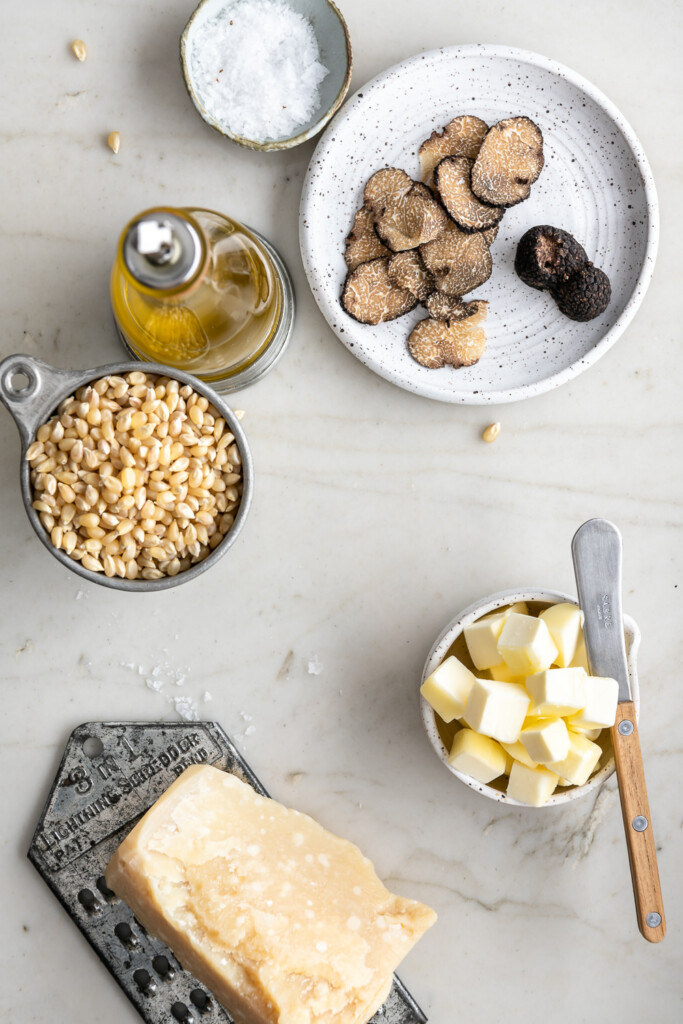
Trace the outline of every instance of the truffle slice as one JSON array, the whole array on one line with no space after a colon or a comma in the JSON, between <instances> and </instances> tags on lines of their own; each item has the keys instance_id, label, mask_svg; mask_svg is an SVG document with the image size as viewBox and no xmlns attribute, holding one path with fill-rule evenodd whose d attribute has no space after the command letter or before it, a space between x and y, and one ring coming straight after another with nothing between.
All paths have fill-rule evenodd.
<instances>
[{"instance_id":1,"label":"truffle slice","mask_svg":"<svg viewBox=\"0 0 683 1024\"><path fill-rule=\"evenodd\" d=\"M374 325L397 318L412 309L418 303L415 297L409 290L395 286L388 276L389 259L385 257L360 264L357 268L348 274L342 294L342 306L358 322Z\"/></svg>"},{"instance_id":2,"label":"truffle slice","mask_svg":"<svg viewBox=\"0 0 683 1024\"><path fill-rule=\"evenodd\" d=\"M589 261L583 246L568 232L548 225L538 225L525 232L517 246L515 261L515 270L522 281L530 287L542 290L555 288Z\"/></svg>"},{"instance_id":3,"label":"truffle slice","mask_svg":"<svg viewBox=\"0 0 683 1024\"><path fill-rule=\"evenodd\" d=\"M448 296L462 296L485 282L490 277L492 270L492 260L488 245L480 233L467 234L459 229L453 222L449 222L445 229L438 238L420 247L420 254L426 267L433 274L437 289Z\"/></svg>"},{"instance_id":4,"label":"truffle slice","mask_svg":"<svg viewBox=\"0 0 683 1024\"><path fill-rule=\"evenodd\" d=\"M389 250L384 245L375 232L373 215L369 207L362 207L355 215L352 229L345 241L346 246L345 259L348 268L352 271L361 264L389 254Z\"/></svg>"},{"instance_id":5,"label":"truffle slice","mask_svg":"<svg viewBox=\"0 0 683 1024\"><path fill-rule=\"evenodd\" d=\"M600 316L606 310L611 298L611 286L608 276L599 268L588 263L573 274L553 292L561 313L576 321L585 322Z\"/></svg>"},{"instance_id":6,"label":"truffle slice","mask_svg":"<svg viewBox=\"0 0 683 1024\"><path fill-rule=\"evenodd\" d=\"M473 195L470 183L470 177L473 161L463 157L445 157L434 170L434 180L445 209L462 230L470 232L483 230L497 225L503 215L504 208L483 204Z\"/></svg>"},{"instance_id":7,"label":"truffle slice","mask_svg":"<svg viewBox=\"0 0 683 1024\"><path fill-rule=\"evenodd\" d=\"M414 182L406 172L398 168L385 168L372 175L366 184L364 191L364 205L370 207L373 211L384 203L393 202L400 202L413 186Z\"/></svg>"},{"instance_id":8,"label":"truffle slice","mask_svg":"<svg viewBox=\"0 0 683 1024\"><path fill-rule=\"evenodd\" d=\"M448 156L464 157L474 160L478 154L488 130L488 125L478 117L471 115L461 115L449 122L441 132L436 131L420 146L419 153L422 177L425 182L429 180L434 169L441 160Z\"/></svg>"},{"instance_id":9,"label":"truffle slice","mask_svg":"<svg viewBox=\"0 0 683 1024\"><path fill-rule=\"evenodd\" d=\"M375 220L375 229L381 240L394 252L399 252L414 248L437 237L447 224L447 215L430 190L424 184L411 182L411 187L405 192L397 191L383 194L377 199L371 199L368 204L372 209Z\"/></svg>"},{"instance_id":10,"label":"truffle slice","mask_svg":"<svg viewBox=\"0 0 683 1024\"><path fill-rule=\"evenodd\" d=\"M455 296L448 296L437 290L428 296L424 304L430 316L436 320L461 321L468 320L471 326L480 326L486 318L488 306L488 302L481 300L466 302Z\"/></svg>"},{"instance_id":11,"label":"truffle slice","mask_svg":"<svg viewBox=\"0 0 683 1024\"><path fill-rule=\"evenodd\" d=\"M499 224L498 224L481 232L482 236L490 247L495 240L498 234L499 230Z\"/></svg>"},{"instance_id":12,"label":"truffle slice","mask_svg":"<svg viewBox=\"0 0 683 1024\"><path fill-rule=\"evenodd\" d=\"M435 285L434 280L430 272L426 269L418 251L414 250L409 250L396 254L390 258L388 268L389 279L398 287L408 289L419 301L423 301L434 291Z\"/></svg>"},{"instance_id":13,"label":"truffle slice","mask_svg":"<svg viewBox=\"0 0 683 1024\"><path fill-rule=\"evenodd\" d=\"M514 205L526 199L530 192L530 188L540 175L544 162L542 133L528 117L515 117L501 121L490 129L481 147L471 172L471 187L475 196L483 202L506 207Z\"/></svg>"},{"instance_id":14,"label":"truffle slice","mask_svg":"<svg viewBox=\"0 0 683 1024\"><path fill-rule=\"evenodd\" d=\"M467 321L441 321L430 318L420 321L411 332L408 342L409 352L417 362L428 368L440 368L447 364L457 367L474 365L480 358L484 351L486 339L484 331L480 326L473 326Z\"/></svg>"}]
</instances>

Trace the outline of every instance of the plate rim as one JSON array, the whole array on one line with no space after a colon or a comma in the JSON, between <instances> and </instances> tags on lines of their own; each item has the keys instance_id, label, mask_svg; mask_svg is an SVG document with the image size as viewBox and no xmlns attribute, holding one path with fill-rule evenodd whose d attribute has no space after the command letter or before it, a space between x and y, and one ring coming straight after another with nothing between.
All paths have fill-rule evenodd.
<instances>
[{"instance_id":1,"label":"plate rim","mask_svg":"<svg viewBox=\"0 0 683 1024\"><path fill-rule=\"evenodd\" d=\"M529 50L497 44L478 43L440 47L413 55L388 67L358 88L328 125L316 146L306 171L299 208L299 237L302 260L308 283L316 303L328 325L338 339L363 366L392 384L419 396L451 404L478 405L495 405L512 403L541 395L572 380L598 361L616 342L630 325L646 294L654 272L659 242L659 203L653 174L645 152L633 128L615 104L587 78L559 62ZM317 278L310 248L310 232L306 224L315 170L332 142L332 134L340 120L349 114L365 98L359 94L379 84L389 76L422 61L441 56L462 57L483 56L516 61L538 67L564 78L594 101L617 126L633 155L643 185L648 222L644 257L633 290L620 316L592 348L570 365L538 381L503 390L488 390L476 393L454 390L446 394L426 383L416 383L406 380L390 368L362 358L332 324L323 293L318 293L319 278Z\"/></svg>"}]
</instances>

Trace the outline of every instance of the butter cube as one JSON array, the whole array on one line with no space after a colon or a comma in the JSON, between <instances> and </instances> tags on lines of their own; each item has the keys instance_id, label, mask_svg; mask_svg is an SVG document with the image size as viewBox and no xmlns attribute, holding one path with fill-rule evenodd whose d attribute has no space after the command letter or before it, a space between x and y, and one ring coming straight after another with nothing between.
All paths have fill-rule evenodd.
<instances>
[{"instance_id":1,"label":"butter cube","mask_svg":"<svg viewBox=\"0 0 683 1024\"><path fill-rule=\"evenodd\" d=\"M557 656L557 649L552 639L547 626L542 619L512 612L507 618L501 631L497 646L500 655L511 670L522 676L527 676L550 667Z\"/></svg>"},{"instance_id":2,"label":"butter cube","mask_svg":"<svg viewBox=\"0 0 683 1024\"><path fill-rule=\"evenodd\" d=\"M528 605L522 601L513 604L502 610L498 610L488 613L483 617L487 618L494 615L502 614L506 616L506 617L513 612L523 614L528 614Z\"/></svg>"},{"instance_id":3,"label":"butter cube","mask_svg":"<svg viewBox=\"0 0 683 1024\"><path fill-rule=\"evenodd\" d=\"M508 682L514 682L524 684L525 680L525 676L521 676L515 673L507 666L505 661L495 666L491 667L488 671L491 678L499 681Z\"/></svg>"},{"instance_id":4,"label":"butter cube","mask_svg":"<svg viewBox=\"0 0 683 1024\"><path fill-rule=\"evenodd\" d=\"M500 744L506 753L515 760L531 768L537 767L537 762L530 757L524 745L520 741L511 744L505 743Z\"/></svg>"},{"instance_id":5,"label":"butter cube","mask_svg":"<svg viewBox=\"0 0 683 1024\"><path fill-rule=\"evenodd\" d=\"M469 693L475 680L475 676L457 659L453 656L449 656L425 681L422 685L420 691L422 695L445 723L449 723L455 719L462 717Z\"/></svg>"},{"instance_id":6,"label":"butter cube","mask_svg":"<svg viewBox=\"0 0 683 1024\"><path fill-rule=\"evenodd\" d=\"M474 622L463 630L468 650L475 667L479 670L487 669L499 663L501 658L497 648L497 643L508 615L504 612L490 615Z\"/></svg>"},{"instance_id":7,"label":"butter cube","mask_svg":"<svg viewBox=\"0 0 683 1024\"><path fill-rule=\"evenodd\" d=\"M597 764L602 751L599 745L586 738L583 734L574 732L570 730L568 735L570 740L568 752L564 758L548 763L547 767L554 772L571 783L578 786L582 785L587 781Z\"/></svg>"},{"instance_id":8,"label":"butter cube","mask_svg":"<svg viewBox=\"0 0 683 1024\"><path fill-rule=\"evenodd\" d=\"M506 756L501 746L492 739L468 729L463 728L456 732L448 759L449 764L462 773L471 777L482 783L487 783L503 774L506 767Z\"/></svg>"},{"instance_id":9,"label":"butter cube","mask_svg":"<svg viewBox=\"0 0 683 1024\"><path fill-rule=\"evenodd\" d=\"M580 608L576 605L566 602L553 605L539 614L539 618L546 623L553 641L557 647L558 653L555 663L562 668L570 665L575 655L579 636L581 629L582 614Z\"/></svg>"},{"instance_id":10,"label":"butter cube","mask_svg":"<svg viewBox=\"0 0 683 1024\"><path fill-rule=\"evenodd\" d=\"M514 761L513 757L506 752L506 765L503 774L509 777L510 772L512 768Z\"/></svg>"},{"instance_id":11,"label":"butter cube","mask_svg":"<svg viewBox=\"0 0 683 1024\"><path fill-rule=\"evenodd\" d=\"M520 741L525 748L529 756L537 763L546 764L553 762L561 762L568 755L570 747L570 738L566 724L561 718L549 719L540 718L523 728L520 734ZM557 774L563 777L569 777L558 769Z\"/></svg>"},{"instance_id":12,"label":"butter cube","mask_svg":"<svg viewBox=\"0 0 683 1024\"><path fill-rule=\"evenodd\" d=\"M584 634L581 628L579 635L575 652L574 657L570 663L571 667L582 667L586 673L590 675L590 669L588 661Z\"/></svg>"},{"instance_id":13,"label":"butter cube","mask_svg":"<svg viewBox=\"0 0 683 1024\"><path fill-rule=\"evenodd\" d=\"M616 680L606 677L587 676L585 681L586 697L584 707L572 715L568 723L570 727L583 732L589 729L611 727L615 722L618 699L618 684Z\"/></svg>"},{"instance_id":14,"label":"butter cube","mask_svg":"<svg viewBox=\"0 0 683 1024\"><path fill-rule=\"evenodd\" d=\"M467 725L474 730L501 742L513 743L517 740L531 700L522 685L491 680L476 679L469 696L463 717Z\"/></svg>"},{"instance_id":15,"label":"butter cube","mask_svg":"<svg viewBox=\"0 0 683 1024\"><path fill-rule=\"evenodd\" d=\"M507 795L514 800L533 806L540 806L546 803L554 791L558 782L558 775L542 766L532 768L515 761L512 767L507 788Z\"/></svg>"},{"instance_id":16,"label":"butter cube","mask_svg":"<svg viewBox=\"0 0 683 1024\"><path fill-rule=\"evenodd\" d=\"M526 688L532 700L529 715L556 717L572 715L584 707L586 702L586 674L582 668L556 668L543 671L527 677Z\"/></svg>"}]
</instances>

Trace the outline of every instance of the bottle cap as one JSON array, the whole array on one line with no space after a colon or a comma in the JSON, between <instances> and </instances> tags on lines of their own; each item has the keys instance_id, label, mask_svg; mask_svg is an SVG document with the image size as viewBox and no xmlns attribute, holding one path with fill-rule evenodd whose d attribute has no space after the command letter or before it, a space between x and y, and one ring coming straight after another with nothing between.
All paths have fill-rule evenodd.
<instances>
[{"instance_id":1,"label":"bottle cap","mask_svg":"<svg viewBox=\"0 0 683 1024\"><path fill-rule=\"evenodd\" d=\"M203 254L203 246L199 233L190 222L168 209L147 212L131 224L126 233L122 249L124 263L132 276L143 285L160 290L173 289L191 280L199 268Z\"/></svg>"}]
</instances>

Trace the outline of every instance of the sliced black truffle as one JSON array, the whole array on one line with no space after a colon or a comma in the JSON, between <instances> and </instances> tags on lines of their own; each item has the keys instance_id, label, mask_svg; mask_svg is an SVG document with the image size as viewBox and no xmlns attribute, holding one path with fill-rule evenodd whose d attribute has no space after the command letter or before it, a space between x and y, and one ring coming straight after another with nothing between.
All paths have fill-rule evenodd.
<instances>
[{"instance_id":1,"label":"sliced black truffle","mask_svg":"<svg viewBox=\"0 0 683 1024\"><path fill-rule=\"evenodd\" d=\"M409 250L395 254L390 258L388 266L388 276L395 285L409 290L419 301L423 301L434 291L435 283L432 275L426 268L417 250Z\"/></svg>"},{"instance_id":2,"label":"sliced black truffle","mask_svg":"<svg viewBox=\"0 0 683 1024\"><path fill-rule=\"evenodd\" d=\"M399 317L413 308L417 303L417 299L410 291L396 286L388 276L389 259L385 257L360 264L357 268L348 274L342 294L342 306L355 319L362 323L375 325Z\"/></svg>"},{"instance_id":3,"label":"sliced black truffle","mask_svg":"<svg viewBox=\"0 0 683 1024\"><path fill-rule=\"evenodd\" d=\"M486 317L488 306L487 301L479 300L467 302L456 296L449 296L437 290L431 293L423 304L432 318L440 320L459 321L470 320L472 325L480 325Z\"/></svg>"},{"instance_id":4,"label":"sliced black truffle","mask_svg":"<svg viewBox=\"0 0 683 1024\"><path fill-rule=\"evenodd\" d=\"M474 115L461 115L449 122L441 132L434 131L430 137L420 146L419 153L422 177L425 182L429 181L436 165L447 156L459 156L474 160L478 154L488 130L487 123Z\"/></svg>"},{"instance_id":5,"label":"sliced black truffle","mask_svg":"<svg viewBox=\"0 0 683 1024\"><path fill-rule=\"evenodd\" d=\"M426 267L433 274L437 289L448 296L462 296L485 282L490 277L492 270L492 260L488 245L480 233L469 234L462 231L451 221L437 239L420 246L420 254Z\"/></svg>"},{"instance_id":6,"label":"sliced black truffle","mask_svg":"<svg viewBox=\"0 0 683 1024\"><path fill-rule=\"evenodd\" d=\"M588 262L588 257L582 245L567 231L547 225L540 225L531 228L524 234L518 243L515 260L515 270L522 281L529 286L541 290L552 289L557 287Z\"/></svg>"},{"instance_id":7,"label":"sliced black truffle","mask_svg":"<svg viewBox=\"0 0 683 1024\"><path fill-rule=\"evenodd\" d=\"M375 233L373 214L369 207L362 207L355 215L352 229L345 241L346 246L345 260L349 270L353 270L362 263L390 254L390 252Z\"/></svg>"},{"instance_id":8,"label":"sliced black truffle","mask_svg":"<svg viewBox=\"0 0 683 1024\"><path fill-rule=\"evenodd\" d=\"M473 195L470 183L470 177L473 161L463 157L445 157L434 170L434 181L443 205L448 213L461 229L468 232L485 230L498 224L503 215L503 208L482 203Z\"/></svg>"},{"instance_id":9,"label":"sliced black truffle","mask_svg":"<svg viewBox=\"0 0 683 1024\"><path fill-rule=\"evenodd\" d=\"M473 365L480 359L485 349L486 337L483 328L475 325L470 321L442 321L429 318L419 322L409 336L408 345L410 353L417 362L428 368L440 368L447 364L456 367Z\"/></svg>"},{"instance_id":10,"label":"sliced black truffle","mask_svg":"<svg viewBox=\"0 0 683 1024\"><path fill-rule=\"evenodd\" d=\"M413 182L406 173L394 167L376 173L367 183L364 194L365 202L373 212L376 232L382 241L395 253L414 248L437 237L447 222L447 215L428 187L421 183Z\"/></svg>"},{"instance_id":11,"label":"sliced black truffle","mask_svg":"<svg viewBox=\"0 0 683 1024\"><path fill-rule=\"evenodd\" d=\"M499 224L498 224L481 232L483 237L489 246L494 242L498 234L499 230Z\"/></svg>"},{"instance_id":12,"label":"sliced black truffle","mask_svg":"<svg viewBox=\"0 0 683 1024\"><path fill-rule=\"evenodd\" d=\"M544 163L542 134L539 128L527 117L515 117L500 121L490 129L482 145L472 170L471 179L472 191L482 202L504 207L512 206L526 199L529 195L531 186L541 173Z\"/></svg>"},{"instance_id":13,"label":"sliced black truffle","mask_svg":"<svg viewBox=\"0 0 683 1024\"><path fill-rule=\"evenodd\" d=\"M574 320L583 322L591 320L601 315L607 307L611 298L611 286L608 276L598 268L589 263L574 273L553 292L561 313Z\"/></svg>"}]
</instances>

